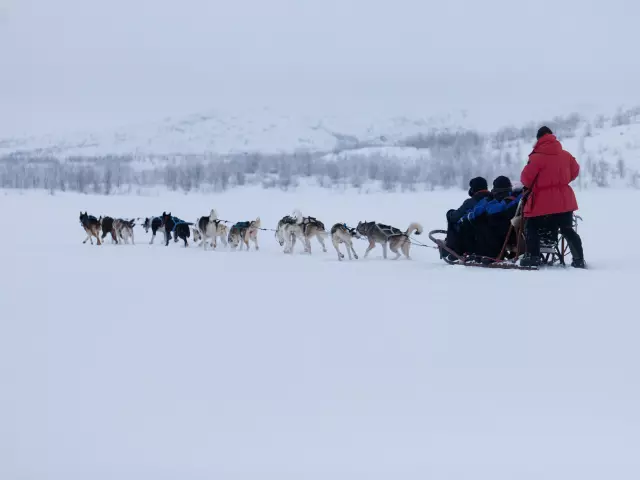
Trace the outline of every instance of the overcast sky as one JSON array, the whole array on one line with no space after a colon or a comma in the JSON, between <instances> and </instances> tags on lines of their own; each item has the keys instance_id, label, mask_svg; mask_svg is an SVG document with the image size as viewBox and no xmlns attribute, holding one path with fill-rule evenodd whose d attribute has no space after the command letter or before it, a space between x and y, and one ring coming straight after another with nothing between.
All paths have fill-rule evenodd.
<instances>
[{"instance_id":1,"label":"overcast sky","mask_svg":"<svg viewBox=\"0 0 640 480\"><path fill-rule=\"evenodd\" d=\"M0 138L10 134L99 128L201 110L265 105L296 111L362 112L421 113L467 108L495 120L496 115L527 112L545 113L584 104L612 105L640 103L640 63L638 59L640 3L627 0L561 0L553 2L505 0L225 0L0 0Z\"/></svg>"}]
</instances>

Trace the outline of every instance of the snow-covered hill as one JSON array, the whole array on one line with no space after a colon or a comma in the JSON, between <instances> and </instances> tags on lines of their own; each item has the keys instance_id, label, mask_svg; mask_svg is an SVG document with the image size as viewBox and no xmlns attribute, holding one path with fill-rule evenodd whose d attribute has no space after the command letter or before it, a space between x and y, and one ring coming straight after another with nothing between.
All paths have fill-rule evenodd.
<instances>
[{"instance_id":1,"label":"snow-covered hill","mask_svg":"<svg viewBox=\"0 0 640 480\"><path fill-rule=\"evenodd\" d=\"M465 115L461 113L455 115L413 118L404 116L386 117L379 114L375 117L339 116L328 116L282 113L266 108L258 110L232 112L224 111L211 111L178 118L166 118L158 122L125 126L113 131L72 133L63 136L53 135L48 136L0 140L0 155L19 153L30 155L51 155L61 157L78 156L130 155L143 156L228 154L248 152L275 153L300 150L315 151L331 151L375 145L384 146L394 145L408 136L434 130L465 128Z\"/></svg>"},{"instance_id":2,"label":"snow-covered hill","mask_svg":"<svg viewBox=\"0 0 640 480\"><path fill-rule=\"evenodd\" d=\"M577 157L583 168L577 183L578 187L599 186L640 186L640 106L605 115L575 114L490 130L480 128L478 122L464 113L429 118L320 116L279 114L269 109L239 113L212 112L125 128L112 132L0 140L0 187L86 190L112 192L112 185L131 187L164 185L186 190L205 188L221 189L251 183L292 188L304 177L314 177L322 186L349 185L359 187L370 182L381 182L384 189L465 186L470 177L506 175L517 178L533 145L537 128L543 123L551 127L567 149Z\"/></svg>"}]
</instances>

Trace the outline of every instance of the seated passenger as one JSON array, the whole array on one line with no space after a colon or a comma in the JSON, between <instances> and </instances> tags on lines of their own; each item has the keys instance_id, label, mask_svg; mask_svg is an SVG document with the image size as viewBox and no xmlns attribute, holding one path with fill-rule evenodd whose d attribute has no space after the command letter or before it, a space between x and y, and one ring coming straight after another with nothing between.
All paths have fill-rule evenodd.
<instances>
[{"instance_id":1,"label":"seated passenger","mask_svg":"<svg viewBox=\"0 0 640 480\"><path fill-rule=\"evenodd\" d=\"M490 198L486 197L476 204L475 208L468 213L461 221L468 224L473 229L474 239L474 254L485 257L495 258L499 255L510 227L510 221L514 216L521 197L521 192L514 192L510 179L504 176L499 176L494 180ZM512 240L515 241L515 234Z\"/></svg>"},{"instance_id":2,"label":"seated passenger","mask_svg":"<svg viewBox=\"0 0 640 480\"><path fill-rule=\"evenodd\" d=\"M475 240L473 229L468 222L460 221L473 210L479 202L486 198L491 196L486 179L479 177L475 177L469 183L469 198L457 209L452 209L448 211L446 215L447 221L447 229L446 246L460 255L473 252L474 248Z\"/></svg>"}]
</instances>

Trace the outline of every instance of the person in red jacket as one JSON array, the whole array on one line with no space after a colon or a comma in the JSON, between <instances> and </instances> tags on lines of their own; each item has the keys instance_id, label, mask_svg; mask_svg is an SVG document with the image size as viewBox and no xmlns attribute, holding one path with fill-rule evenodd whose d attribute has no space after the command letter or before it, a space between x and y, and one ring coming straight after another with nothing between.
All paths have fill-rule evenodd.
<instances>
[{"instance_id":1,"label":"person in red jacket","mask_svg":"<svg viewBox=\"0 0 640 480\"><path fill-rule=\"evenodd\" d=\"M536 266L540 264L539 229L559 230L567 241L573 258L572 267L585 268L581 238L573 228L573 212L578 209L575 193L569 184L578 177L580 168L575 158L568 152L564 150L554 134L548 127L544 126L537 131L537 141L521 174L521 183L530 193L524 209L524 216L526 220L526 238L527 252L521 262L521 266Z\"/></svg>"}]
</instances>

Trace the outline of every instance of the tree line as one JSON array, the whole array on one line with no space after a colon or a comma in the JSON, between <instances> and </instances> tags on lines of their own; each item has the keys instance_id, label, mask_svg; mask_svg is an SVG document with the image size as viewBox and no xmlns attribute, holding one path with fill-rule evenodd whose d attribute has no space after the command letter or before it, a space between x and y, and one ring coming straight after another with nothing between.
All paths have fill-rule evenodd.
<instances>
[{"instance_id":1,"label":"tree line","mask_svg":"<svg viewBox=\"0 0 640 480\"><path fill-rule=\"evenodd\" d=\"M223 191L237 186L252 185L286 190L297 187L301 182L311 182L327 188L350 188L363 189L373 184L386 191L410 191L440 188L466 188L469 178L480 175L490 180L499 174L517 179L529 152L522 145L531 145L537 129L534 123L521 127L507 127L489 135L470 130L450 131L431 131L407 138L396 145L406 150L401 154L393 148L323 152L294 152L286 154L243 153L227 155L137 156L133 155L57 157L17 153L0 157L0 188L29 189L45 189L51 192L64 191L104 194L132 192L148 187L163 186L176 191ZM639 108L618 112L612 119L597 118L594 126L575 114L546 122L561 139L579 137L577 156L582 166L582 172L578 182L580 187L596 186L601 187L620 184L640 188L640 173L627 167L623 158L605 158L604 153L585 152L584 139L591 135L593 128L602 128L607 121L612 127L639 122L640 112ZM413 152L407 156L406 148Z\"/></svg>"}]
</instances>

